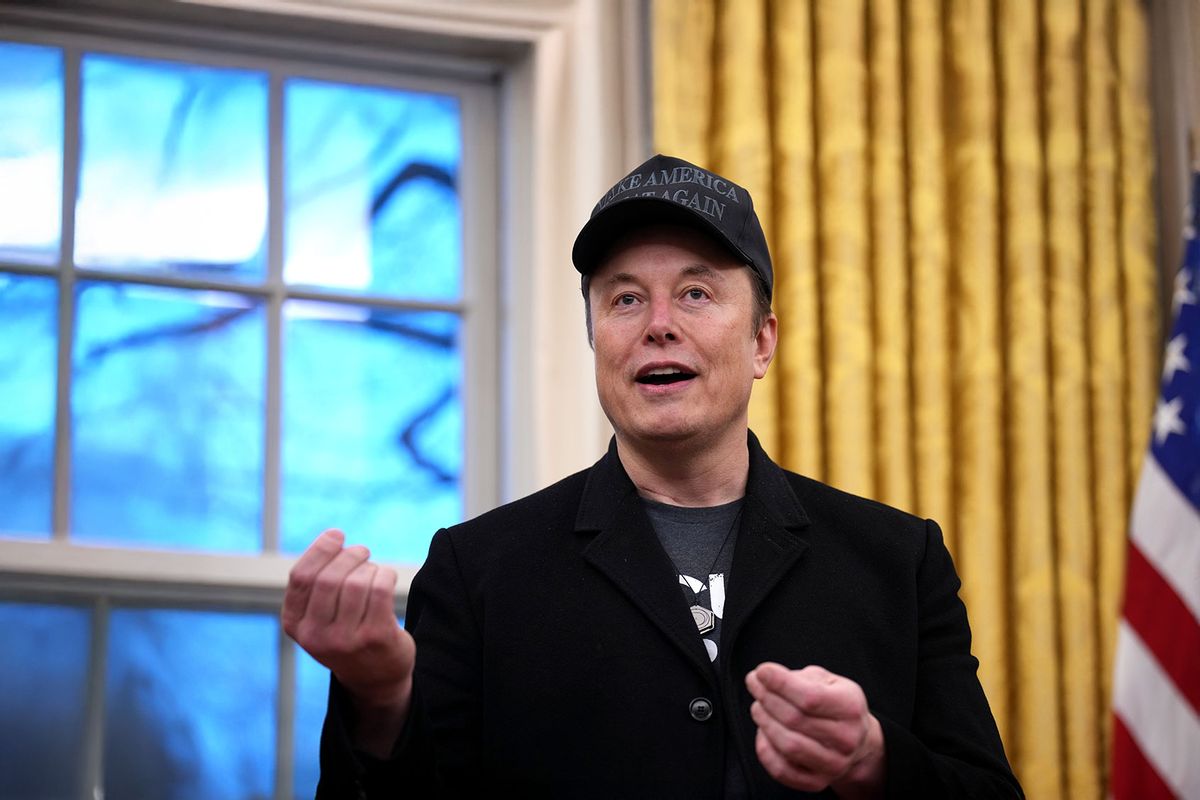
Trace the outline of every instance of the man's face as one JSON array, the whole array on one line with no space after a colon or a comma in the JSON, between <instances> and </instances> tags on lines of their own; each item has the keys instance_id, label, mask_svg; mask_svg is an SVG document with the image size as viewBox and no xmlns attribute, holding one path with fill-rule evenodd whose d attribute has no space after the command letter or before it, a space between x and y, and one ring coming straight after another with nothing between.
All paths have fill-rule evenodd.
<instances>
[{"instance_id":1,"label":"man's face","mask_svg":"<svg viewBox=\"0 0 1200 800\"><path fill-rule=\"evenodd\" d=\"M589 291L598 395L603 408L619 437L641 441L715 441L723 435L744 435L752 382L765 374L776 344L776 318L771 314L757 332L752 330L754 303L750 271L709 237L685 227L662 226L640 229L622 238L591 278Z\"/></svg>"}]
</instances>

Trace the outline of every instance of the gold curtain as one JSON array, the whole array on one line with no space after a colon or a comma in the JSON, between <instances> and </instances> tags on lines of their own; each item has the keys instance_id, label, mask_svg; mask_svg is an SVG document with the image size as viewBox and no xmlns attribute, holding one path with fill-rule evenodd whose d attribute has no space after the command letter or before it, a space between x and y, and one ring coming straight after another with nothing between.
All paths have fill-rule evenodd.
<instances>
[{"instance_id":1,"label":"gold curtain","mask_svg":"<svg viewBox=\"0 0 1200 800\"><path fill-rule=\"evenodd\" d=\"M1153 234L1146 23L1140 0L657 0L652 4L655 148L710 166L748 186L756 200L773 250L781 339L776 362L752 398L752 424L771 453L789 468L941 521L962 578L981 675L1012 761L1030 798L1101 798L1107 775L1111 663L1120 596L1128 508L1147 438L1159 361L1159 312Z\"/></svg>"}]
</instances>

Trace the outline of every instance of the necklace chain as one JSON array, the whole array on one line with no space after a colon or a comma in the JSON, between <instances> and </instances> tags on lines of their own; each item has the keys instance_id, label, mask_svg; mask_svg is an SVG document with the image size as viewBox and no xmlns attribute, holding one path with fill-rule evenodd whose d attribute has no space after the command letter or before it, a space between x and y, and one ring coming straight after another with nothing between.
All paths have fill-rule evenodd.
<instances>
[{"instance_id":1,"label":"necklace chain","mask_svg":"<svg viewBox=\"0 0 1200 800\"><path fill-rule=\"evenodd\" d=\"M704 578L706 579L711 576L733 533L737 527L742 513L742 507L740 504L738 509L727 532L724 537Z\"/></svg>"},{"instance_id":2,"label":"necklace chain","mask_svg":"<svg viewBox=\"0 0 1200 800\"><path fill-rule=\"evenodd\" d=\"M708 585L710 607L712 603L712 580L713 572L726 548L730 539L740 520L743 506L739 505L728 530L725 535L703 579ZM699 632L702 636L714 630L716 626L716 615L713 608L706 608L698 603L694 603L690 608L691 614ZM724 584L724 575L721 580ZM679 571L678 564L675 569Z\"/></svg>"}]
</instances>

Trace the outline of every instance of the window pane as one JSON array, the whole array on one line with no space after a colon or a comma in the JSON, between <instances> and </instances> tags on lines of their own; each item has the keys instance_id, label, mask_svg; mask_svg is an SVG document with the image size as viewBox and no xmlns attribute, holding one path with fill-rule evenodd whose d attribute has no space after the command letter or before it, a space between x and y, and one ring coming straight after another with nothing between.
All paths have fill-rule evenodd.
<instances>
[{"instance_id":1,"label":"window pane","mask_svg":"<svg viewBox=\"0 0 1200 800\"><path fill-rule=\"evenodd\" d=\"M210 799L265 798L273 791L278 653L278 627L274 616L179 610L117 610L110 615L106 708L104 769L106 796L116 798Z\"/></svg>"},{"instance_id":2,"label":"window pane","mask_svg":"<svg viewBox=\"0 0 1200 800\"><path fill-rule=\"evenodd\" d=\"M87 672L90 632L90 612L81 608L46 605L0 603L0 630L4 631L0 651L0 762L0 797L34 800L77 796L82 780L81 770L85 721Z\"/></svg>"},{"instance_id":3,"label":"window pane","mask_svg":"<svg viewBox=\"0 0 1200 800\"><path fill-rule=\"evenodd\" d=\"M437 312L387 312L293 301L285 306L283 548L298 553L325 527L342 527L351 541L367 544L378 559L422 563L433 531L461 519L460 480L462 461L463 412L459 396L461 366L457 343L459 320L455 315Z\"/></svg>"},{"instance_id":4,"label":"window pane","mask_svg":"<svg viewBox=\"0 0 1200 800\"><path fill-rule=\"evenodd\" d=\"M286 86L285 176L286 208L285 276L288 282L429 300L455 300L460 295L461 219L457 186L460 155L460 115L456 97L294 80Z\"/></svg>"},{"instance_id":5,"label":"window pane","mask_svg":"<svg viewBox=\"0 0 1200 800\"><path fill-rule=\"evenodd\" d=\"M57 48L0 42L0 259L29 263L53 264L58 258L61 219L63 128L63 103L62 54Z\"/></svg>"},{"instance_id":6,"label":"window pane","mask_svg":"<svg viewBox=\"0 0 1200 800\"><path fill-rule=\"evenodd\" d=\"M267 79L262 73L93 54L84 56L82 67L82 134L80 193L77 207L76 262L84 266L143 269L147 271L243 278L261 277L267 213L266 166Z\"/></svg>"},{"instance_id":7,"label":"window pane","mask_svg":"<svg viewBox=\"0 0 1200 800\"><path fill-rule=\"evenodd\" d=\"M53 433L55 410L57 347L57 288L54 279L0 275L0 396L4 411L0 415L0 532L47 537L50 531L53 488Z\"/></svg>"},{"instance_id":8,"label":"window pane","mask_svg":"<svg viewBox=\"0 0 1200 800\"><path fill-rule=\"evenodd\" d=\"M296 659L296 688L295 703L293 792L296 799L314 797L319 776L319 741L326 709L330 677L329 670L318 663L299 647L295 647Z\"/></svg>"},{"instance_id":9,"label":"window pane","mask_svg":"<svg viewBox=\"0 0 1200 800\"><path fill-rule=\"evenodd\" d=\"M77 539L251 553L260 549L264 398L264 316L260 305L231 294L85 282L78 285L77 330L73 358L73 534Z\"/></svg>"}]
</instances>

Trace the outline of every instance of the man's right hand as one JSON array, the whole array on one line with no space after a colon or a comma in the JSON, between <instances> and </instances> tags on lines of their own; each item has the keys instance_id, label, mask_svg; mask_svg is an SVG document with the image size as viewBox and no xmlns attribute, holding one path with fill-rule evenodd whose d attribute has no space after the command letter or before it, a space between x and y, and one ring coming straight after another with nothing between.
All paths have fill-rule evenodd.
<instances>
[{"instance_id":1,"label":"man's right hand","mask_svg":"<svg viewBox=\"0 0 1200 800\"><path fill-rule=\"evenodd\" d=\"M323 532L297 561L290 572L281 615L284 631L337 678L353 699L357 721L351 734L357 747L381 759L388 756L403 727L410 704L415 645L411 636L399 625L395 615L394 597L397 575L393 569L370 562L368 549L359 545L344 547L344 534L336 529Z\"/></svg>"}]
</instances>

